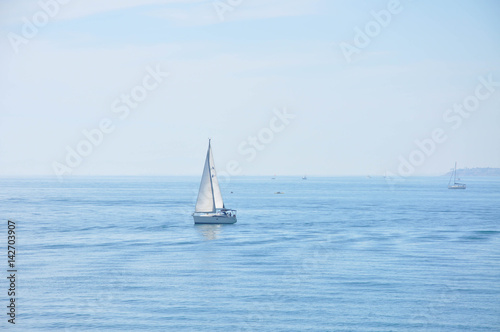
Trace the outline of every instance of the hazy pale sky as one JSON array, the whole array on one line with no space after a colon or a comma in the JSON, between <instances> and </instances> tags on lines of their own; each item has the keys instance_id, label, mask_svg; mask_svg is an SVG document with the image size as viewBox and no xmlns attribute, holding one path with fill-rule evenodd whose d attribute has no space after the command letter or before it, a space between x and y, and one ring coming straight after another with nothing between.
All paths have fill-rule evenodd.
<instances>
[{"instance_id":1,"label":"hazy pale sky","mask_svg":"<svg viewBox=\"0 0 500 332\"><path fill-rule=\"evenodd\" d=\"M460 167L500 167L500 2L493 0L346 1L324 0L131 0L113 1L91 0L2 0L0 7L0 175L54 175L56 171L66 175L201 175L208 141L211 136L218 171L249 175L382 175L386 172L403 175L431 175L445 173L457 160Z\"/></svg>"}]
</instances>

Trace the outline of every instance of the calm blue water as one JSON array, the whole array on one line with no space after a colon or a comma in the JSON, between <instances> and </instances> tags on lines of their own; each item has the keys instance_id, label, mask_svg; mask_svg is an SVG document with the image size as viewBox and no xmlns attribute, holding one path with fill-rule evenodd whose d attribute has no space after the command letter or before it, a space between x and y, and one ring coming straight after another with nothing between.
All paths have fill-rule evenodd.
<instances>
[{"instance_id":1,"label":"calm blue water","mask_svg":"<svg viewBox=\"0 0 500 332\"><path fill-rule=\"evenodd\" d=\"M241 177L224 184L222 189L227 207L238 209L238 224L195 226L191 217L200 177L124 177L102 178L71 178L62 184L51 178L0 178L0 204L2 261L1 308L7 305L6 219L17 221L18 314L15 328L8 324L5 313L1 314L0 330L39 331L120 331L124 330L199 331L500 331L500 178L467 178L467 190L447 190L448 177L411 178L392 187L382 178L346 177L336 178L276 178Z\"/></svg>"}]
</instances>

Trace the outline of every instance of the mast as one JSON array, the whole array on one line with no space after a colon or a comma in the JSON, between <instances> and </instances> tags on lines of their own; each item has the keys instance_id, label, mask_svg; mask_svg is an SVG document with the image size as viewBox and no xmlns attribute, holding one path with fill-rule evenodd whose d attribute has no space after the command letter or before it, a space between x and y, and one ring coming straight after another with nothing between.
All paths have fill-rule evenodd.
<instances>
[{"instance_id":1,"label":"mast","mask_svg":"<svg viewBox=\"0 0 500 332\"><path fill-rule=\"evenodd\" d=\"M457 162L455 162L454 177L454 184L456 184L456 172Z\"/></svg>"},{"instance_id":2,"label":"mast","mask_svg":"<svg viewBox=\"0 0 500 332\"><path fill-rule=\"evenodd\" d=\"M216 206L214 192L213 188L212 175L210 163L211 149L211 140L209 137L209 145L207 153L208 166L209 170L209 174L211 190L213 207L213 212L216 212Z\"/></svg>"}]
</instances>

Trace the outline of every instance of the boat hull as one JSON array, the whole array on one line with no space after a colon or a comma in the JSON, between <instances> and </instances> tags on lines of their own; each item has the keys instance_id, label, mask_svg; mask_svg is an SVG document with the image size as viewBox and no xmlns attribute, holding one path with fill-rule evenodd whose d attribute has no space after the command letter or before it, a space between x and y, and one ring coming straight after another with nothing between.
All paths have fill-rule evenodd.
<instances>
[{"instance_id":1,"label":"boat hull","mask_svg":"<svg viewBox=\"0 0 500 332\"><path fill-rule=\"evenodd\" d=\"M201 215L193 215L194 223L197 224L233 224L237 222L237 220L236 216L231 216L219 214L205 214Z\"/></svg>"},{"instance_id":2,"label":"boat hull","mask_svg":"<svg viewBox=\"0 0 500 332\"><path fill-rule=\"evenodd\" d=\"M460 184L462 185L452 185L448 186L448 189L466 189L466 185L464 184Z\"/></svg>"}]
</instances>

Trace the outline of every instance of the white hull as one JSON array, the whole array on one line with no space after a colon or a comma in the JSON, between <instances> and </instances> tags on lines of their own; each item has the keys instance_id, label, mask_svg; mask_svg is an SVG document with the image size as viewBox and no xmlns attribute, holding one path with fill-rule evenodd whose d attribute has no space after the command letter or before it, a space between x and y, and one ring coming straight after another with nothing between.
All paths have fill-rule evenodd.
<instances>
[{"instance_id":1,"label":"white hull","mask_svg":"<svg viewBox=\"0 0 500 332\"><path fill-rule=\"evenodd\" d=\"M193 215L195 225L196 224L233 224L237 222L237 220L236 216L230 216L219 214L203 214L199 215Z\"/></svg>"},{"instance_id":2,"label":"white hull","mask_svg":"<svg viewBox=\"0 0 500 332\"><path fill-rule=\"evenodd\" d=\"M452 185L448 186L448 189L466 189L466 185L464 184L454 184L456 185Z\"/></svg>"}]
</instances>

